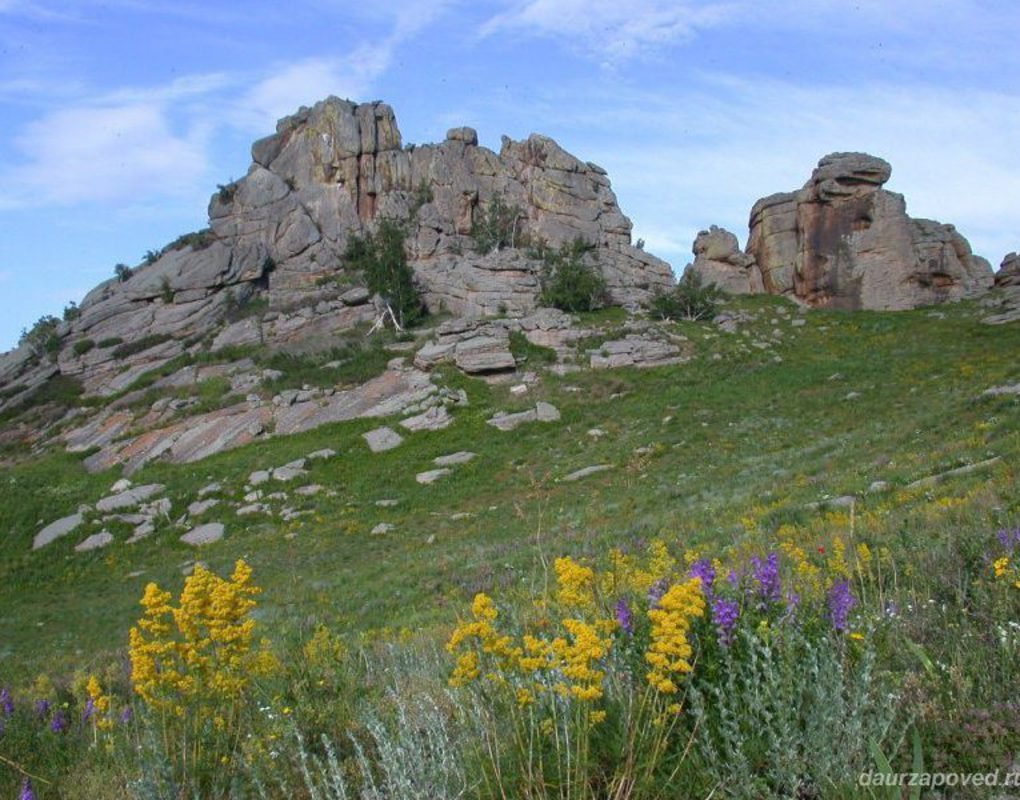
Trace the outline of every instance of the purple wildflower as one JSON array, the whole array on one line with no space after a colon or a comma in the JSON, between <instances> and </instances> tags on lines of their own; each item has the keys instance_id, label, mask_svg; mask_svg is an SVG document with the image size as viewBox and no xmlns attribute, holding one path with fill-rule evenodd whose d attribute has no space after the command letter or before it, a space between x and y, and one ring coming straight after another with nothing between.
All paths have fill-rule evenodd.
<instances>
[{"instance_id":1,"label":"purple wildflower","mask_svg":"<svg viewBox=\"0 0 1020 800\"><path fill-rule=\"evenodd\" d=\"M735 570L731 570L727 573L726 580L727 584L734 589L738 587L741 577Z\"/></svg>"},{"instance_id":2,"label":"purple wildflower","mask_svg":"<svg viewBox=\"0 0 1020 800\"><path fill-rule=\"evenodd\" d=\"M19 796L19 800L36 800L36 796L32 788L31 781L26 778L23 782Z\"/></svg>"},{"instance_id":3,"label":"purple wildflower","mask_svg":"<svg viewBox=\"0 0 1020 800\"><path fill-rule=\"evenodd\" d=\"M626 601L620 597L615 606L615 619L620 628L629 635L633 633L633 618L632 613Z\"/></svg>"},{"instance_id":4,"label":"purple wildflower","mask_svg":"<svg viewBox=\"0 0 1020 800\"><path fill-rule=\"evenodd\" d=\"M45 699L40 699L35 701L34 706L36 715L40 719L44 719L49 715L50 707L49 701Z\"/></svg>"},{"instance_id":5,"label":"purple wildflower","mask_svg":"<svg viewBox=\"0 0 1020 800\"><path fill-rule=\"evenodd\" d=\"M132 719L133 715L133 711L130 706L126 706L121 712L119 716L119 720L121 724L127 724Z\"/></svg>"},{"instance_id":6,"label":"purple wildflower","mask_svg":"<svg viewBox=\"0 0 1020 800\"><path fill-rule=\"evenodd\" d=\"M739 615L739 604L733 600L728 600L721 597L716 597L711 600L711 610L713 623L715 624L720 645L727 647L732 643L733 632Z\"/></svg>"},{"instance_id":7,"label":"purple wildflower","mask_svg":"<svg viewBox=\"0 0 1020 800\"><path fill-rule=\"evenodd\" d=\"M827 602L829 613L829 619L835 631L842 632L846 630L849 611L857 603L851 593L848 581L844 580L831 585L827 597Z\"/></svg>"},{"instance_id":8,"label":"purple wildflower","mask_svg":"<svg viewBox=\"0 0 1020 800\"><path fill-rule=\"evenodd\" d=\"M700 579L703 593L707 595L711 593L715 577L715 571L711 563L708 559L700 559L691 564L688 575Z\"/></svg>"},{"instance_id":9,"label":"purple wildflower","mask_svg":"<svg viewBox=\"0 0 1020 800\"><path fill-rule=\"evenodd\" d=\"M668 587L668 582L665 578L661 578L654 583L648 590L647 597L650 608L656 606L661 598L665 593Z\"/></svg>"},{"instance_id":10,"label":"purple wildflower","mask_svg":"<svg viewBox=\"0 0 1020 800\"><path fill-rule=\"evenodd\" d=\"M95 707L93 699L90 696L86 701L85 705L81 713L81 722L84 723L88 721L93 715L95 711Z\"/></svg>"},{"instance_id":11,"label":"purple wildflower","mask_svg":"<svg viewBox=\"0 0 1020 800\"><path fill-rule=\"evenodd\" d=\"M0 690L0 711L6 716L11 716L15 712L13 699L8 689L6 687Z\"/></svg>"},{"instance_id":12,"label":"purple wildflower","mask_svg":"<svg viewBox=\"0 0 1020 800\"><path fill-rule=\"evenodd\" d=\"M63 711L58 709L51 718L49 728L54 733L62 733L67 727L67 721Z\"/></svg>"},{"instance_id":13,"label":"purple wildflower","mask_svg":"<svg viewBox=\"0 0 1020 800\"><path fill-rule=\"evenodd\" d=\"M764 561L754 556L751 562L753 579L758 584L758 595L766 603L779 601L781 597L778 558L778 553L770 552Z\"/></svg>"},{"instance_id":14,"label":"purple wildflower","mask_svg":"<svg viewBox=\"0 0 1020 800\"><path fill-rule=\"evenodd\" d=\"M1006 555L1011 556L1020 544L1020 527L1011 531L1004 529L999 530L996 536Z\"/></svg>"}]
</instances>

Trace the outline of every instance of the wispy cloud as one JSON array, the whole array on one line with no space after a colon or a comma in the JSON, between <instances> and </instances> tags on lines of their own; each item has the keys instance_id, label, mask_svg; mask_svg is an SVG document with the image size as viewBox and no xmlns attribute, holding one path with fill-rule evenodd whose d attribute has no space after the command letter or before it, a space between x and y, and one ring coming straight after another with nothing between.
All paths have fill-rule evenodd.
<instances>
[{"instance_id":1,"label":"wispy cloud","mask_svg":"<svg viewBox=\"0 0 1020 800\"><path fill-rule=\"evenodd\" d=\"M546 37L554 37L575 46L605 62L611 63L632 57L645 50L688 38L700 29L716 25L730 16L736 4L721 2L697 3L672 0L524 0L512 4L510 9L492 17L481 27L481 35L488 36L499 32L518 31Z\"/></svg>"}]
</instances>

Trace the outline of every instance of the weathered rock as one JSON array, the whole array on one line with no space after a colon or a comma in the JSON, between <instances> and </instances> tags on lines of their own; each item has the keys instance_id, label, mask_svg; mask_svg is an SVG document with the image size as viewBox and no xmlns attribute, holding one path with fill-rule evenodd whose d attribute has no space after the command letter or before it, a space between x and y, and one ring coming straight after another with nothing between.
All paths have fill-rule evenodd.
<instances>
[{"instance_id":1,"label":"weathered rock","mask_svg":"<svg viewBox=\"0 0 1020 800\"><path fill-rule=\"evenodd\" d=\"M100 512L107 512L136 506L164 490L165 486L161 484L152 484L148 485L137 486L120 493L103 498L96 503L96 510Z\"/></svg>"},{"instance_id":2,"label":"weathered rock","mask_svg":"<svg viewBox=\"0 0 1020 800\"><path fill-rule=\"evenodd\" d=\"M596 350L590 352L590 366L595 369L616 368L629 366L652 367L682 363L689 359L677 344L657 339L645 334L629 334L623 339L606 341Z\"/></svg>"},{"instance_id":3,"label":"weathered rock","mask_svg":"<svg viewBox=\"0 0 1020 800\"><path fill-rule=\"evenodd\" d=\"M85 552L106 547L114 541L113 535L109 532L105 530L89 536L74 547L75 552Z\"/></svg>"},{"instance_id":4,"label":"weathered rock","mask_svg":"<svg viewBox=\"0 0 1020 800\"><path fill-rule=\"evenodd\" d=\"M693 245L694 262L686 267L685 271L691 271L697 274L705 285L714 285L726 292L732 294L760 293L764 291L761 274L757 268L753 257L740 250L737 236L713 224L709 230L699 232Z\"/></svg>"},{"instance_id":5,"label":"weathered rock","mask_svg":"<svg viewBox=\"0 0 1020 800\"><path fill-rule=\"evenodd\" d=\"M765 291L794 297L812 306L849 309L904 309L971 296L987 290L992 282L991 268L985 260L972 254L968 242L951 226L907 216L903 197L880 188L892 172L884 160L858 153L836 153L822 158L808 183L799 192L774 195L758 201L751 212L748 252L755 260Z\"/></svg>"},{"instance_id":6,"label":"weathered rock","mask_svg":"<svg viewBox=\"0 0 1020 800\"><path fill-rule=\"evenodd\" d=\"M458 452L434 458L433 463L439 467L447 467L459 465L467 463L476 457L475 453L468 451L458 451Z\"/></svg>"},{"instance_id":7,"label":"weathered rock","mask_svg":"<svg viewBox=\"0 0 1020 800\"><path fill-rule=\"evenodd\" d=\"M310 460L326 460L334 457L338 454L335 450L328 448L324 448L308 454L307 458Z\"/></svg>"},{"instance_id":8,"label":"weathered rock","mask_svg":"<svg viewBox=\"0 0 1020 800\"><path fill-rule=\"evenodd\" d=\"M220 503L219 499L211 498L206 500L196 501L188 505L187 510L188 515L192 517L199 516Z\"/></svg>"},{"instance_id":9,"label":"weathered rock","mask_svg":"<svg viewBox=\"0 0 1020 800\"><path fill-rule=\"evenodd\" d=\"M394 448L398 446L403 442L403 438L397 433L387 426L383 426L364 433L363 436L370 450L374 453L383 452Z\"/></svg>"},{"instance_id":10,"label":"weathered rock","mask_svg":"<svg viewBox=\"0 0 1020 800\"><path fill-rule=\"evenodd\" d=\"M399 425L409 431L414 432L427 430L432 431L444 429L454 421L445 406L436 406L422 413L400 421Z\"/></svg>"},{"instance_id":11,"label":"weathered rock","mask_svg":"<svg viewBox=\"0 0 1020 800\"><path fill-rule=\"evenodd\" d=\"M379 523L372 528L370 532L373 535L381 535L393 531L396 526L391 523Z\"/></svg>"},{"instance_id":12,"label":"weathered rock","mask_svg":"<svg viewBox=\"0 0 1020 800\"><path fill-rule=\"evenodd\" d=\"M213 543L222 539L225 532L225 526L221 523L208 523L194 528L180 537L180 541L190 545L197 546Z\"/></svg>"},{"instance_id":13,"label":"weathered rock","mask_svg":"<svg viewBox=\"0 0 1020 800\"><path fill-rule=\"evenodd\" d=\"M39 549L49 544L59 538L72 532L82 524L83 516L81 513L76 513L69 516L62 518L51 523L38 532L33 540L33 549Z\"/></svg>"},{"instance_id":14,"label":"weathered rock","mask_svg":"<svg viewBox=\"0 0 1020 800\"><path fill-rule=\"evenodd\" d=\"M420 484L430 484L449 474L451 474L452 470L448 468L439 468L422 472L416 475L416 481Z\"/></svg>"},{"instance_id":15,"label":"weathered rock","mask_svg":"<svg viewBox=\"0 0 1020 800\"><path fill-rule=\"evenodd\" d=\"M512 431L522 424L535 421L554 422L560 419L560 412L551 404L544 402L539 402L534 409L509 414L501 412L486 421L490 425L504 432Z\"/></svg>"},{"instance_id":16,"label":"weathered rock","mask_svg":"<svg viewBox=\"0 0 1020 800\"><path fill-rule=\"evenodd\" d=\"M253 487L258 486L269 481L271 477L271 470L256 470L249 475L247 484Z\"/></svg>"},{"instance_id":17,"label":"weathered rock","mask_svg":"<svg viewBox=\"0 0 1020 800\"><path fill-rule=\"evenodd\" d=\"M285 482L307 475L307 470L304 469L306 463L306 459L299 459L283 466L274 469L272 473L273 480Z\"/></svg>"},{"instance_id":18,"label":"weathered rock","mask_svg":"<svg viewBox=\"0 0 1020 800\"><path fill-rule=\"evenodd\" d=\"M562 478L562 482L575 482L591 475L610 470L613 468L613 464L601 464L599 465L594 465L583 468L570 473Z\"/></svg>"},{"instance_id":19,"label":"weathered rock","mask_svg":"<svg viewBox=\"0 0 1020 800\"><path fill-rule=\"evenodd\" d=\"M1020 286L1020 255L1012 251L1004 257L999 269L994 278L996 286Z\"/></svg>"}]
</instances>

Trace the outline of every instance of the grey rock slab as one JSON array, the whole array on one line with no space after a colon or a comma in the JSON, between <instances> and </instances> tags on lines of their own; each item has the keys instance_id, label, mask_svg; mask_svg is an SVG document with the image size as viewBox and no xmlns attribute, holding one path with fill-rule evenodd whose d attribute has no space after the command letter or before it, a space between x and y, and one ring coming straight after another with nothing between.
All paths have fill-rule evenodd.
<instances>
[{"instance_id":1,"label":"grey rock slab","mask_svg":"<svg viewBox=\"0 0 1020 800\"><path fill-rule=\"evenodd\" d=\"M1011 384L993 387L982 392L982 397L1011 395L1013 396L1020 395L1020 383Z\"/></svg>"},{"instance_id":2,"label":"grey rock slab","mask_svg":"<svg viewBox=\"0 0 1020 800\"><path fill-rule=\"evenodd\" d=\"M103 498L96 503L96 510L102 512L112 511L136 506L164 490L165 486L161 484L150 484L134 487L120 493Z\"/></svg>"},{"instance_id":3,"label":"grey rock slab","mask_svg":"<svg viewBox=\"0 0 1020 800\"><path fill-rule=\"evenodd\" d=\"M122 478L113 484L109 490L111 494L117 494L125 491L131 488L133 484L128 478Z\"/></svg>"},{"instance_id":4,"label":"grey rock slab","mask_svg":"<svg viewBox=\"0 0 1020 800\"><path fill-rule=\"evenodd\" d=\"M319 493L324 489L320 484L311 484L296 488L295 493L301 496L313 496Z\"/></svg>"},{"instance_id":5,"label":"grey rock slab","mask_svg":"<svg viewBox=\"0 0 1020 800\"><path fill-rule=\"evenodd\" d=\"M376 525L371 529L371 534L375 535L379 535L387 533L395 529L395 525L388 523L383 522Z\"/></svg>"},{"instance_id":6,"label":"grey rock slab","mask_svg":"<svg viewBox=\"0 0 1020 800\"><path fill-rule=\"evenodd\" d=\"M237 516L245 516L262 513L268 513L269 509L265 504L257 503L252 503L238 508L236 512Z\"/></svg>"},{"instance_id":7,"label":"grey rock slab","mask_svg":"<svg viewBox=\"0 0 1020 800\"><path fill-rule=\"evenodd\" d=\"M537 420L541 422L550 422L559 421L561 417L559 410L551 404L546 402L541 401L536 404L535 412Z\"/></svg>"},{"instance_id":8,"label":"grey rock slab","mask_svg":"<svg viewBox=\"0 0 1020 800\"><path fill-rule=\"evenodd\" d=\"M403 442L403 438L397 433L387 426L383 426L364 433L363 436L370 450L375 453L382 452L393 449L398 446Z\"/></svg>"},{"instance_id":9,"label":"grey rock slab","mask_svg":"<svg viewBox=\"0 0 1020 800\"><path fill-rule=\"evenodd\" d=\"M429 409L425 412L400 421L400 426L412 432L441 430L449 426L454 421L445 406L438 406Z\"/></svg>"},{"instance_id":10,"label":"grey rock slab","mask_svg":"<svg viewBox=\"0 0 1020 800\"><path fill-rule=\"evenodd\" d=\"M210 494L218 492L222 490L222 485L218 482L213 482L202 488L197 493L200 498Z\"/></svg>"},{"instance_id":11,"label":"grey rock slab","mask_svg":"<svg viewBox=\"0 0 1020 800\"><path fill-rule=\"evenodd\" d=\"M76 513L71 515L57 520L51 523L38 532L33 540L33 549L39 549L49 544L55 540L70 533L80 526L83 520L82 513Z\"/></svg>"},{"instance_id":12,"label":"grey rock slab","mask_svg":"<svg viewBox=\"0 0 1020 800\"><path fill-rule=\"evenodd\" d=\"M151 535L155 530L154 524L151 522L146 522L136 527L131 537L125 542L128 544L133 544Z\"/></svg>"},{"instance_id":13,"label":"grey rock slab","mask_svg":"<svg viewBox=\"0 0 1020 800\"><path fill-rule=\"evenodd\" d=\"M248 483L249 485L254 487L262 484L270 480L271 474L269 470L258 470L249 474Z\"/></svg>"},{"instance_id":14,"label":"grey rock slab","mask_svg":"<svg viewBox=\"0 0 1020 800\"><path fill-rule=\"evenodd\" d=\"M225 526L221 523L208 523L196 527L180 537L180 541L190 545L197 546L213 543L222 539L225 532Z\"/></svg>"},{"instance_id":15,"label":"grey rock slab","mask_svg":"<svg viewBox=\"0 0 1020 800\"><path fill-rule=\"evenodd\" d=\"M395 499L381 499L374 502L377 507L393 507L398 505L399 501Z\"/></svg>"},{"instance_id":16,"label":"grey rock slab","mask_svg":"<svg viewBox=\"0 0 1020 800\"><path fill-rule=\"evenodd\" d=\"M284 482L292 480L307 475L307 471L302 467L306 461L302 460L274 469L272 475L274 480Z\"/></svg>"},{"instance_id":17,"label":"grey rock slab","mask_svg":"<svg viewBox=\"0 0 1020 800\"><path fill-rule=\"evenodd\" d=\"M85 552L101 548L111 544L114 540L113 534L105 530L88 537L75 546L75 552Z\"/></svg>"},{"instance_id":18,"label":"grey rock slab","mask_svg":"<svg viewBox=\"0 0 1020 800\"><path fill-rule=\"evenodd\" d=\"M192 502L187 509L189 515L193 517L201 514L220 503L218 499L213 498L210 499Z\"/></svg>"},{"instance_id":19,"label":"grey rock slab","mask_svg":"<svg viewBox=\"0 0 1020 800\"><path fill-rule=\"evenodd\" d=\"M452 454L440 456L433 459L433 463L439 467L447 467L459 465L469 462L477 456L474 452L466 451L460 451Z\"/></svg>"},{"instance_id":20,"label":"grey rock slab","mask_svg":"<svg viewBox=\"0 0 1020 800\"><path fill-rule=\"evenodd\" d=\"M416 474L416 481L420 484L427 485L433 483L443 477L452 473L452 470L448 468L440 468L438 469L430 470Z\"/></svg>"},{"instance_id":21,"label":"grey rock slab","mask_svg":"<svg viewBox=\"0 0 1020 800\"><path fill-rule=\"evenodd\" d=\"M324 448L308 454L307 459L312 460L326 460L335 457L338 453L334 450L329 448Z\"/></svg>"},{"instance_id":22,"label":"grey rock slab","mask_svg":"<svg viewBox=\"0 0 1020 800\"><path fill-rule=\"evenodd\" d=\"M601 464L586 467L575 471L563 477L562 482L572 482L580 480L589 476L613 469L615 465L609 464Z\"/></svg>"},{"instance_id":23,"label":"grey rock slab","mask_svg":"<svg viewBox=\"0 0 1020 800\"><path fill-rule=\"evenodd\" d=\"M507 432L511 431L523 424L529 422L537 421L537 413L535 409L530 409L526 411L508 414L501 412L486 421L486 423L502 431Z\"/></svg>"}]
</instances>

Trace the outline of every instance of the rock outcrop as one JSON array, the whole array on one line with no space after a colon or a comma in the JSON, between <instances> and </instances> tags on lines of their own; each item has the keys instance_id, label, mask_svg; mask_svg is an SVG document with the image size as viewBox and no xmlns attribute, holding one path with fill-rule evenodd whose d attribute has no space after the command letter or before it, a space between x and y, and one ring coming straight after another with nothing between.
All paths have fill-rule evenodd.
<instances>
[{"instance_id":1,"label":"rock outcrop","mask_svg":"<svg viewBox=\"0 0 1020 800\"><path fill-rule=\"evenodd\" d=\"M950 225L907 216L904 197L881 188L891 175L891 166L883 160L863 153L836 153L821 158L810 179L800 191L769 196L756 202L751 212L747 252L754 260L766 292L791 296L812 306L849 309L904 309L976 295L992 286L992 271L987 261L973 254L966 239Z\"/></svg>"},{"instance_id":2,"label":"rock outcrop","mask_svg":"<svg viewBox=\"0 0 1020 800\"><path fill-rule=\"evenodd\" d=\"M350 237L372 231L380 219L393 219L405 225L409 261L427 307L461 316L524 315L538 307L541 264L521 245L479 251L473 231L502 208L513 246L542 241L555 248L579 238L594 246L612 303L633 307L673 282L669 265L631 244L631 224L619 208L605 171L566 152L553 139L535 134L520 142L504 137L498 153L480 146L473 128L453 128L442 143L422 146L404 145L392 108L381 102L358 104L332 97L280 121L274 134L253 143L251 165L245 178L219 188L209 201L209 229L184 237L87 293L76 319L58 325L61 348L55 365L35 356L27 346L0 357L0 388L16 385L30 391L58 372L77 376L90 394L113 394L213 334L212 349L247 344L289 345L300 340L324 340L379 316L360 274L345 267L344 254ZM20 398L4 397L0 407L9 406Z\"/></svg>"},{"instance_id":3,"label":"rock outcrop","mask_svg":"<svg viewBox=\"0 0 1020 800\"><path fill-rule=\"evenodd\" d=\"M1020 286L1020 256L1013 251L1005 256L998 271L995 275L995 285L1000 287L1013 286Z\"/></svg>"},{"instance_id":4,"label":"rock outcrop","mask_svg":"<svg viewBox=\"0 0 1020 800\"><path fill-rule=\"evenodd\" d=\"M736 235L714 225L709 230L699 232L693 244L694 262L688 265L685 271L691 271L699 275L704 284L713 284L730 294L753 294L762 293L764 289L760 271L756 267L755 258L740 250Z\"/></svg>"}]
</instances>

